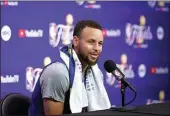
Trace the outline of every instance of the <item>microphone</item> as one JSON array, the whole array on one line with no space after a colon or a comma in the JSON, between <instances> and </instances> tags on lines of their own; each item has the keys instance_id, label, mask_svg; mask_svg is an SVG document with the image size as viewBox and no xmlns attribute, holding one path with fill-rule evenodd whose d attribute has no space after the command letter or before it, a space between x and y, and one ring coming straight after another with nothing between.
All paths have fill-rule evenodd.
<instances>
[{"instance_id":1,"label":"microphone","mask_svg":"<svg viewBox=\"0 0 170 116\"><path fill-rule=\"evenodd\" d=\"M104 66L105 70L110 73L112 73L112 74L119 82L120 80L123 85L124 83L124 85L129 87L132 91L136 92L134 88L126 81L124 77L126 76L121 72L121 71L116 65L114 61L110 60L106 60L108 61L105 61ZM119 74L116 75L117 71Z\"/></svg>"}]
</instances>

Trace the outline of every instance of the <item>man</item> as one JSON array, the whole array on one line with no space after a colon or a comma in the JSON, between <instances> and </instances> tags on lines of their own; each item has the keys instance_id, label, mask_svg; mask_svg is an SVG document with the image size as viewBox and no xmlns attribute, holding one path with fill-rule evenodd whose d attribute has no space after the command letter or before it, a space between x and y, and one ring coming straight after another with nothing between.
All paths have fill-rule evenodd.
<instances>
[{"instance_id":1,"label":"man","mask_svg":"<svg viewBox=\"0 0 170 116\"><path fill-rule=\"evenodd\" d=\"M109 99L103 83L103 76L100 70L96 64L102 50L103 40L104 40L102 31L102 27L96 22L91 20L83 20L78 22L74 29L73 37L73 41L71 46L62 48L60 52L61 61L53 63L44 68L40 77L37 83L32 96L32 102L29 111L29 115L56 115L68 113L76 113L88 111L93 111L98 110L107 109L111 107Z\"/></svg>"}]
</instances>

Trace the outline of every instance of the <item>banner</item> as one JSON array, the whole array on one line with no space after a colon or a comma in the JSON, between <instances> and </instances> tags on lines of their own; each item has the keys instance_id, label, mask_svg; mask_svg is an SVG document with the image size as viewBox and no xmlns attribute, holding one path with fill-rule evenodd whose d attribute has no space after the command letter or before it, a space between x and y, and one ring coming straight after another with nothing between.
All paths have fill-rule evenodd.
<instances>
[{"instance_id":1,"label":"banner","mask_svg":"<svg viewBox=\"0 0 170 116\"><path fill-rule=\"evenodd\" d=\"M135 100L131 105L140 105L164 102L170 98L169 72L170 56L170 49L169 45L170 41L170 17L169 8L170 2L157 1L139 2L120 2L108 1L106 2L90 0L90 1L62 1L50 2L32 2L2 1L1 4L1 98L10 93L21 93L30 97L41 72L44 67L50 63L58 60L59 56L58 50L63 46L71 43L73 31L76 23L80 20L87 19L95 20L102 25L103 29L104 40L103 51L99 60L99 67L101 68L104 75L104 82L111 102L113 106L121 106L121 101L120 82L114 79L111 74L106 72L103 65L106 60L114 60L126 76L127 81L137 90L137 96ZM125 98L125 103L129 102L134 97L134 93L127 88Z\"/></svg>"}]
</instances>

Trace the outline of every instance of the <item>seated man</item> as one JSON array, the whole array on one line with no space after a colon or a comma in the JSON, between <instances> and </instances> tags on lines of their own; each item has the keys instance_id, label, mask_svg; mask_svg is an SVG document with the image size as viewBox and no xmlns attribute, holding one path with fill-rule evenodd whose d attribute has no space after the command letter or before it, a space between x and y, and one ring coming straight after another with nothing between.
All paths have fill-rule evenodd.
<instances>
[{"instance_id":1,"label":"seated man","mask_svg":"<svg viewBox=\"0 0 170 116\"><path fill-rule=\"evenodd\" d=\"M72 45L63 47L60 51L60 58L61 58L58 62L52 63L45 67L42 72L40 77L33 92L31 105L29 111L29 116L44 115L56 115L70 113L77 113L89 111L94 111L98 110L109 109L111 106L108 96L103 83L103 75L98 67L97 62L101 52L104 39L103 37L102 28L97 22L90 20L82 20L77 23L74 29Z\"/></svg>"}]
</instances>

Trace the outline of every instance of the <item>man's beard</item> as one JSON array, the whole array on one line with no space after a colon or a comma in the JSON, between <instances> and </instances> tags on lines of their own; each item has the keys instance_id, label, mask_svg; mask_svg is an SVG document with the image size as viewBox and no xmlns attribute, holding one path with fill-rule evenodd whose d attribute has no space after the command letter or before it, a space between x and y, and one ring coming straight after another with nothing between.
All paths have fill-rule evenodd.
<instances>
[{"instance_id":1,"label":"man's beard","mask_svg":"<svg viewBox=\"0 0 170 116\"><path fill-rule=\"evenodd\" d=\"M80 53L79 56L80 60L81 60L86 63L90 66L92 66L96 64L98 60L98 57L95 62L94 60L94 62L89 59L88 56L83 55L85 54Z\"/></svg>"}]
</instances>

